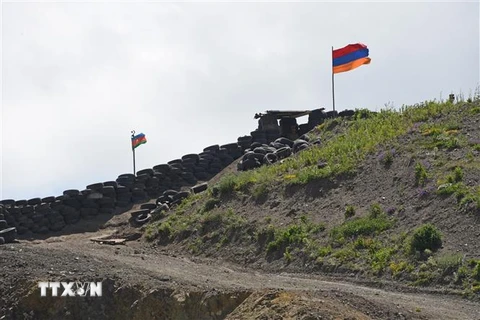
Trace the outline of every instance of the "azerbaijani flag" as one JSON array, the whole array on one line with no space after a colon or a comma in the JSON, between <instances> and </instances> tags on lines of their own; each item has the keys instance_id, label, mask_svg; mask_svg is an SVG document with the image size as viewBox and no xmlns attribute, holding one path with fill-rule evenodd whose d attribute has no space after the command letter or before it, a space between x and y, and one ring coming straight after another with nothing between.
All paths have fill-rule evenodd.
<instances>
[{"instance_id":1,"label":"azerbaijani flag","mask_svg":"<svg viewBox=\"0 0 480 320\"><path fill-rule=\"evenodd\" d=\"M359 43L355 44L350 44L342 48L338 49L332 51L333 74L350 71L361 66L361 65L368 64L372 61L369 57L369 50L366 45Z\"/></svg>"},{"instance_id":2,"label":"azerbaijani flag","mask_svg":"<svg viewBox=\"0 0 480 320\"><path fill-rule=\"evenodd\" d=\"M133 135L131 139L132 141L132 149L134 149L142 144L146 143L147 141L145 135L142 133L139 134L134 136Z\"/></svg>"}]
</instances>

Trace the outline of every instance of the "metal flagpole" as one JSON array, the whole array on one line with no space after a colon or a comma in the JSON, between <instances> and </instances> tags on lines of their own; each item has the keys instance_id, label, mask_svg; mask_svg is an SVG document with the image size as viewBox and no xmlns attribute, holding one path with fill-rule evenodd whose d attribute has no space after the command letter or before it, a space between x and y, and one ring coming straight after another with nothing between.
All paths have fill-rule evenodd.
<instances>
[{"instance_id":1,"label":"metal flagpole","mask_svg":"<svg viewBox=\"0 0 480 320\"><path fill-rule=\"evenodd\" d=\"M334 84L334 80L333 63L333 45L332 48L332 65L331 63L332 69L332 93L333 107L333 111L335 111L335 95Z\"/></svg>"},{"instance_id":2,"label":"metal flagpole","mask_svg":"<svg viewBox=\"0 0 480 320\"><path fill-rule=\"evenodd\" d=\"M133 130L131 131L132 135L131 137L132 139L131 138L132 145L133 161L133 174L136 175L135 164L135 148L133 146L133 140L135 133L135 131Z\"/></svg>"}]
</instances>

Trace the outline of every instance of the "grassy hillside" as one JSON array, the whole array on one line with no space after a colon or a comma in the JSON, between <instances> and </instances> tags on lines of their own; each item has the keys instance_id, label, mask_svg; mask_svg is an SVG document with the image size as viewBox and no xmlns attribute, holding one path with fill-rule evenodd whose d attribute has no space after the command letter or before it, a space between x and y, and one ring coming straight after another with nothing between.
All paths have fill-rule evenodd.
<instances>
[{"instance_id":1,"label":"grassy hillside","mask_svg":"<svg viewBox=\"0 0 480 320\"><path fill-rule=\"evenodd\" d=\"M432 101L402 108L398 111L386 110L376 113L359 109L351 119L333 119L327 121L308 134L311 139L319 139L323 142L276 164L249 171L226 175L205 193L187 198L175 210L155 216L155 221L146 227L146 239L176 250L187 250L192 253L216 257L259 268L278 270L341 273L373 279L392 279L416 286L430 285L461 289L468 295L480 291L480 225L480 98L476 97L466 102L460 101L455 103Z\"/></svg>"}]
</instances>

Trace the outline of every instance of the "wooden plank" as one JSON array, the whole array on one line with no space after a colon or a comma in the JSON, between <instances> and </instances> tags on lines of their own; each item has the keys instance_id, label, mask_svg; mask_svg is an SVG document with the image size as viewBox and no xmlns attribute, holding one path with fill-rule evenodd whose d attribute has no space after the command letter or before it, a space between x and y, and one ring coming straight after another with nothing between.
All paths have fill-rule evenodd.
<instances>
[{"instance_id":1,"label":"wooden plank","mask_svg":"<svg viewBox=\"0 0 480 320\"><path fill-rule=\"evenodd\" d=\"M127 239L120 238L108 239L96 238L92 238L91 241L96 242L102 244L108 244L112 245L125 244L126 240Z\"/></svg>"}]
</instances>

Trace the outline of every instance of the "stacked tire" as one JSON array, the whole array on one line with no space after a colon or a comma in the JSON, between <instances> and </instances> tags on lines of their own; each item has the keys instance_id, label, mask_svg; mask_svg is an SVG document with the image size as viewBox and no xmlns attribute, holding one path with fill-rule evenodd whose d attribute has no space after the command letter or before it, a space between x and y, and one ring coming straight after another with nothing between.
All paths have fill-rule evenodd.
<instances>
[{"instance_id":1,"label":"stacked tire","mask_svg":"<svg viewBox=\"0 0 480 320\"><path fill-rule=\"evenodd\" d=\"M7 222L6 217L9 216L9 220L11 221L10 213L7 209L5 204L4 203L5 199L4 201L0 202L0 245L7 243L11 243L15 241L17 234L17 232L16 227L12 226ZM6 200L6 203L11 203L12 200Z\"/></svg>"},{"instance_id":2,"label":"stacked tire","mask_svg":"<svg viewBox=\"0 0 480 320\"><path fill-rule=\"evenodd\" d=\"M254 169L262 166L263 165L270 165L282 160L292 155L308 148L312 145L306 136L302 136L301 138L294 141L283 137L279 138L268 144L262 144L255 142L251 144L250 148L246 149L242 158L237 165L237 169L240 171L245 171ZM315 145L319 143L319 141L315 141Z\"/></svg>"}]
</instances>

